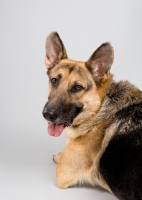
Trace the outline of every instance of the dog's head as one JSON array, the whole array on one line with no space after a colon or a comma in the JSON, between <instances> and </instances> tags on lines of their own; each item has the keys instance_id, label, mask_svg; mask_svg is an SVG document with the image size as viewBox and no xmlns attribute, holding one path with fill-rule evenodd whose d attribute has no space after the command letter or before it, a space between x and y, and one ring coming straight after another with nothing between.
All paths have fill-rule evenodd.
<instances>
[{"instance_id":1,"label":"dog's head","mask_svg":"<svg viewBox=\"0 0 142 200\"><path fill-rule=\"evenodd\" d=\"M45 119L49 122L48 129L49 134L53 136L59 136L62 132L64 127L69 126L77 126L86 121L91 117L94 116L99 109L102 101L105 95L106 90L111 79L110 68L113 62L113 49L108 42L101 45L92 55L87 62L83 62L75 61L68 59L65 47L60 38L57 32L53 32L46 38L46 51L45 64L47 68L47 73L49 78L49 82L48 101L45 105L43 111L43 115Z\"/></svg>"}]
</instances>

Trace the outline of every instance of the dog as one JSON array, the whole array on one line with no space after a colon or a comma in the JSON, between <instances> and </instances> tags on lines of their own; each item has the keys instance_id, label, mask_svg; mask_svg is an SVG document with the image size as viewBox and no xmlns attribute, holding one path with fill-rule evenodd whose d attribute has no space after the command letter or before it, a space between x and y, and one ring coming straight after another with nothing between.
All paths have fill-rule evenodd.
<instances>
[{"instance_id":1,"label":"dog","mask_svg":"<svg viewBox=\"0 0 142 200\"><path fill-rule=\"evenodd\" d=\"M46 51L45 62L49 79L48 100L43 109L43 116L48 122L48 131L49 135L57 137L65 130L67 139L63 152L52 157L57 164L56 173L58 187L63 189L77 184L86 182L94 186L98 185L112 193L120 200L142 200L142 93L138 88L126 81L115 82L110 71L114 58L114 52L113 48L109 42L103 43L90 57L87 62L76 61L69 59L64 45L57 32L53 32L47 36L45 47Z\"/></svg>"}]
</instances>

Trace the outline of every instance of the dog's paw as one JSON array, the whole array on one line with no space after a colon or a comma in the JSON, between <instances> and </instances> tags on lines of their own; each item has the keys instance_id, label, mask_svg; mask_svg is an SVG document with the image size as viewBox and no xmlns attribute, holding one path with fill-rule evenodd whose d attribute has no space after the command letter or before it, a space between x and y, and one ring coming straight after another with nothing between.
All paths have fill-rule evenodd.
<instances>
[{"instance_id":1,"label":"dog's paw","mask_svg":"<svg viewBox=\"0 0 142 200\"><path fill-rule=\"evenodd\" d=\"M62 152L60 152L56 155L53 155L53 160L55 163L59 163L59 162L61 158Z\"/></svg>"}]
</instances>

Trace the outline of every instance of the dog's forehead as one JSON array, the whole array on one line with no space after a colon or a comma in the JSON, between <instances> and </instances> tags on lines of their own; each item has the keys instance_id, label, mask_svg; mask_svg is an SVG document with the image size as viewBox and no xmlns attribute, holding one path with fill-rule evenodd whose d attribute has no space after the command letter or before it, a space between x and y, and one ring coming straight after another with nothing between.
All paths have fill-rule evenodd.
<instances>
[{"instance_id":1,"label":"dog's forehead","mask_svg":"<svg viewBox=\"0 0 142 200\"><path fill-rule=\"evenodd\" d=\"M90 75L86 67L84 62L77 61L66 59L63 60L51 70L51 76L52 74L54 75L59 73L64 74L67 76L69 76L70 74L74 75L72 74L76 74L81 77L83 76L85 78L88 74L88 76Z\"/></svg>"}]
</instances>

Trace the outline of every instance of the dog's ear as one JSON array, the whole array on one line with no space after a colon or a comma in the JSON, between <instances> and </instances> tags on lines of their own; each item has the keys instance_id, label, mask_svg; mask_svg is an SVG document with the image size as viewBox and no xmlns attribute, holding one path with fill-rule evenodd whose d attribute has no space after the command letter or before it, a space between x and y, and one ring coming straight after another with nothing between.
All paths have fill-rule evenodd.
<instances>
[{"instance_id":1,"label":"dog's ear","mask_svg":"<svg viewBox=\"0 0 142 200\"><path fill-rule=\"evenodd\" d=\"M61 59L63 59L67 58L67 55L64 45L57 32L54 32L50 33L47 37L45 47L46 51L45 64L47 68L51 68L53 67L61 61Z\"/></svg>"},{"instance_id":2,"label":"dog's ear","mask_svg":"<svg viewBox=\"0 0 142 200\"><path fill-rule=\"evenodd\" d=\"M106 42L107 43L104 43L94 52L90 58L86 63L86 65L90 71L93 76L94 80L98 83L102 82L102 81L107 79L107 75L108 75L110 69L113 62L114 54L113 48L110 43Z\"/></svg>"}]
</instances>

